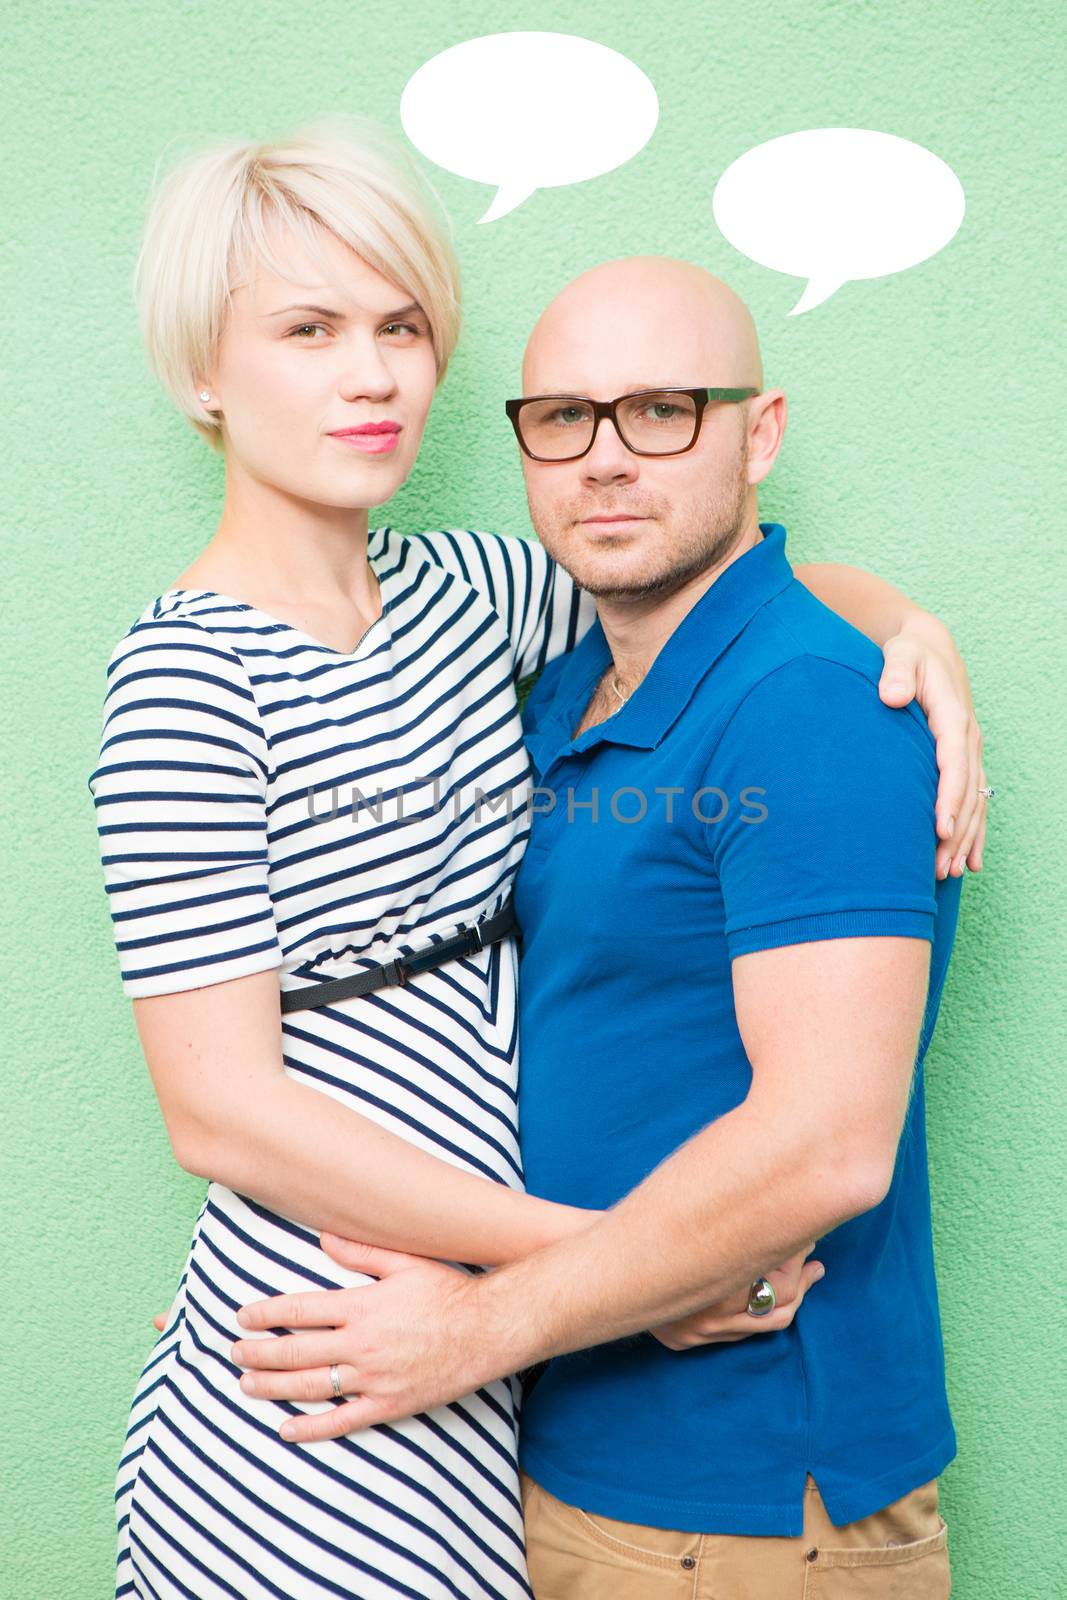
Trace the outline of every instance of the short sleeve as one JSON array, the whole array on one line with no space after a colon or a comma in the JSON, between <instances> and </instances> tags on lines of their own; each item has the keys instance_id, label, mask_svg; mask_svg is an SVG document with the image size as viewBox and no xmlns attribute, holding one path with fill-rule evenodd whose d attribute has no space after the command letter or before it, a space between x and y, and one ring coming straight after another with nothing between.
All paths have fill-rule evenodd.
<instances>
[{"instance_id":1,"label":"short sleeve","mask_svg":"<svg viewBox=\"0 0 1067 1600\"><path fill-rule=\"evenodd\" d=\"M776 669L750 690L728 722L702 781L711 790L699 799L705 834L718 874L724 905L726 938L730 959L756 950L837 937L901 935L933 940L937 910L935 867L936 747L920 711L884 706L873 681L849 665L805 654Z\"/></svg>"},{"instance_id":2,"label":"short sleeve","mask_svg":"<svg viewBox=\"0 0 1067 1600\"><path fill-rule=\"evenodd\" d=\"M594 597L579 589L565 569L552 560L538 541L471 530L448 529L416 534L410 537L423 545L432 561L457 573L486 595L504 623L512 643L515 680L519 681L540 672L547 662L573 649L594 621L596 614Z\"/></svg>"},{"instance_id":3,"label":"short sleeve","mask_svg":"<svg viewBox=\"0 0 1067 1600\"><path fill-rule=\"evenodd\" d=\"M597 613L593 596L579 588L565 568L551 558L538 541L512 541L523 548L522 557L526 581L520 591L522 604L517 613L512 631L516 642L516 676L519 680L540 672L546 664L571 651L592 625Z\"/></svg>"},{"instance_id":4,"label":"short sleeve","mask_svg":"<svg viewBox=\"0 0 1067 1600\"><path fill-rule=\"evenodd\" d=\"M135 625L114 649L108 663L98 763L87 781L94 800L102 865L124 993L137 997L190 990L281 965L282 957L269 891L266 811L267 743L248 677L240 658L194 621L162 618Z\"/></svg>"}]
</instances>

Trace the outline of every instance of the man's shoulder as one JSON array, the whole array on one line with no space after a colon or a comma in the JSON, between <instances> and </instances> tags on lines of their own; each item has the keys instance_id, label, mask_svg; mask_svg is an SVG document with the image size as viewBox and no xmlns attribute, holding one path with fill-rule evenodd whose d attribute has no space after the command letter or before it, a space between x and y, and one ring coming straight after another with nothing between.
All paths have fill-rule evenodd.
<instances>
[{"instance_id":1,"label":"man's shoulder","mask_svg":"<svg viewBox=\"0 0 1067 1600\"><path fill-rule=\"evenodd\" d=\"M765 636L763 643L772 656L776 652L783 660L802 654L848 667L866 677L876 686L884 663L882 651L874 641L821 601L798 578L791 582L762 608L756 620L762 623Z\"/></svg>"},{"instance_id":2,"label":"man's shoulder","mask_svg":"<svg viewBox=\"0 0 1067 1600\"><path fill-rule=\"evenodd\" d=\"M794 738L784 740L783 755L791 746L797 752L847 740L858 741L858 747L912 747L935 762L935 743L923 711L915 700L902 709L885 705L877 690L884 664L883 652L873 641L827 607L797 580L764 606L746 630L747 642L723 736L761 740L793 730Z\"/></svg>"}]
</instances>

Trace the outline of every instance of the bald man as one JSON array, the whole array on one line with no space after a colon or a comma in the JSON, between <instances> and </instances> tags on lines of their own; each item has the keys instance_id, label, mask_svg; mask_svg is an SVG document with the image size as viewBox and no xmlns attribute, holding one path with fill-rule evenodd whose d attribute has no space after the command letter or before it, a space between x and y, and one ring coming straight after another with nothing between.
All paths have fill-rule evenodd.
<instances>
[{"instance_id":1,"label":"bald man","mask_svg":"<svg viewBox=\"0 0 1067 1600\"><path fill-rule=\"evenodd\" d=\"M936 876L934 743L918 706L902 717L879 701L880 652L792 577L781 524L759 522L757 491L781 450L787 405L781 389L765 390L754 321L734 291L693 264L652 257L609 262L572 282L544 311L526 347L522 402L511 402L533 524L546 549L597 599L598 621L574 652L547 666L524 708L537 812L515 890L522 945L520 1122L527 1187L537 1195L606 1212L587 1232L491 1276L482 1303L488 1321L533 1324L523 1350L558 1353L528 1394L521 1421L530 1577L539 1600L666 1595L778 1600L803 1594L943 1596L950 1591L948 1556L935 1479L956 1451L946 1394L929 1216L921 1076L953 942L961 879ZM815 1242L827 1275L800 1305L760 1315L765 1270ZM702 1344L697 1306L737 1295L734 1328L715 1320Z\"/></svg>"},{"instance_id":2,"label":"bald man","mask_svg":"<svg viewBox=\"0 0 1067 1600\"><path fill-rule=\"evenodd\" d=\"M592 1215L572 1236L479 1277L372 1247L350 1261L381 1280L360 1292L359 1328L346 1327L361 1397L344 1405L346 1431L423 1411L550 1358L523 1401L521 1447L530 1575L537 1600L941 1599L951 1584L936 1479L956 1449L946 1395L930 1225L922 1075L953 941L962 879L938 863L935 745L921 708L892 709L879 698L882 652L793 577L782 524L759 521L757 492L782 447L787 405L781 389L765 390L753 320L732 289L691 264L656 257L610 262L576 279L545 309L526 348L522 396L510 402L534 525L544 546L597 601L598 618L575 649L546 666L524 708L534 783L531 833L515 888L522 940L520 1124L527 1188ZM806 1270L774 1306L778 1264L802 1259L817 1242L824 1279Z\"/></svg>"}]
</instances>

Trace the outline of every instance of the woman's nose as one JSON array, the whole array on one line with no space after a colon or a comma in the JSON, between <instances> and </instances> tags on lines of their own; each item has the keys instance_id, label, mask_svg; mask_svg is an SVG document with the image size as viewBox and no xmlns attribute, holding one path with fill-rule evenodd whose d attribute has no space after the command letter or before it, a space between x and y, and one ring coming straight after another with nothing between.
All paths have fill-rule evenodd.
<instances>
[{"instance_id":1,"label":"woman's nose","mask_svg":"<svg viewBox=\"0 0 1067 1600\"><path fill-rule=\"evenodd\" d=\"M361 340L349 348L339 381L339 391L347 399L363 397L385 398L396 392L397 384L395 375L386 359L380 344L375 340L366 341Z\"/></svg>"}]
</instances>

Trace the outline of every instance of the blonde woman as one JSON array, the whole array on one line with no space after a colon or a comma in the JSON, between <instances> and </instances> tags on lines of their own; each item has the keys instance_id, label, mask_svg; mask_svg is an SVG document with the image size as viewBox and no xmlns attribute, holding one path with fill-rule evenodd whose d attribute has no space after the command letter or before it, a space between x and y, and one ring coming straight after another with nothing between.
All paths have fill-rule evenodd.
<instances>
[{"instance_id":1,"label":"blonde woman","mask_svg":"<svg viewBox=\"0 0 1067 1600\"><path fill-rule=\"evenodd\" d=\"M447 235L411 164L364 120L333 118L275 144L231 144L186 158L156 191L136 276L149 359L165 391L226 466L218 529L188 567L144 609L110 654L99 760L90 780L121 973L177 1160L209 1181L172 1307L136 1385L117 1482L118 1596L514 1599L528 1594L516 1457L517 1379L497 1382L455 1404L350 1437L292 1446L278 1435L286 1416L335 1404L271 1402L246 1395L230 1355L240 1305L263 1296L366 1283L322 1251L319 1229L479 1269L517 1258L588 1222L589 1215L524 1195L516 1120L516 942L507 925L508 892L528 834L522 791L528 779L515 684L579 640L595 611L536 543L461 530L403 535L368 518L407 478L459 332L458 273ZM881 581L849 568L795 569L880 644L906 621L938 627ZM968 692L961 665L897 634L898 656L924 666L928 715L962 722ZM366 992L323 999L306 991L361 975ZM951 776L963 790L965 753Z\"/></svg>"}]
</instances>

